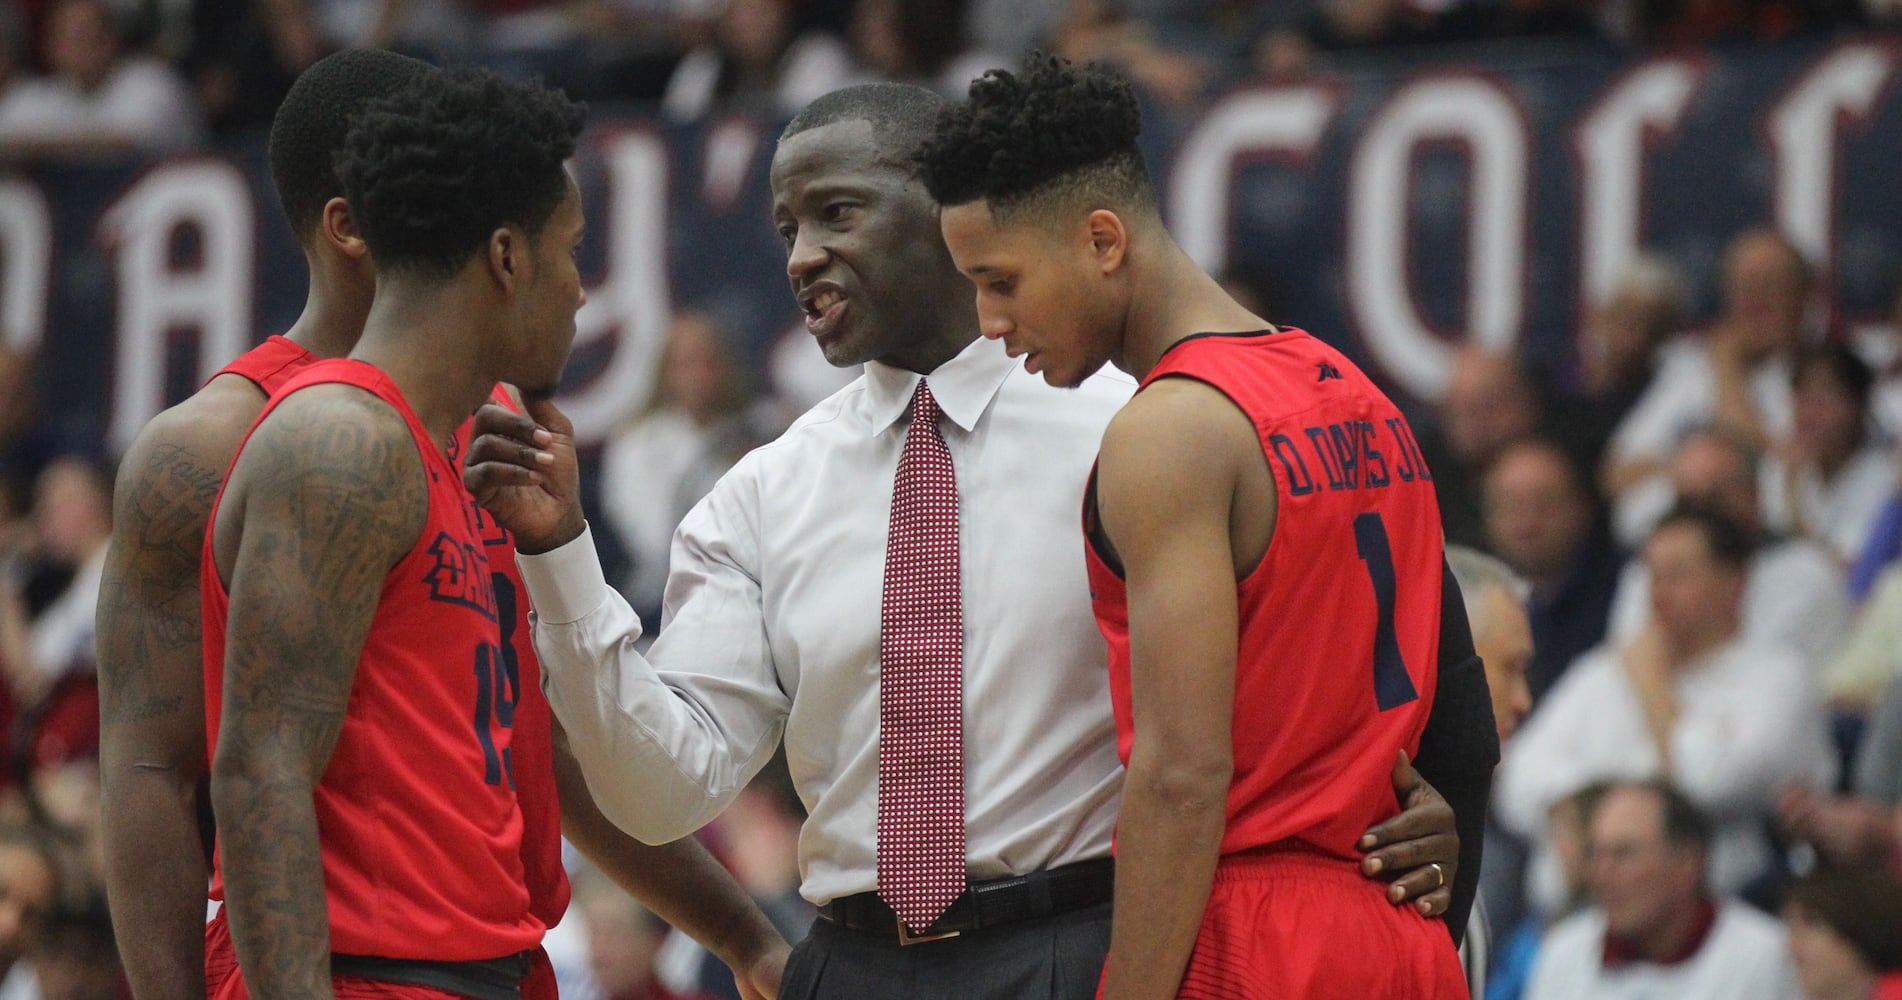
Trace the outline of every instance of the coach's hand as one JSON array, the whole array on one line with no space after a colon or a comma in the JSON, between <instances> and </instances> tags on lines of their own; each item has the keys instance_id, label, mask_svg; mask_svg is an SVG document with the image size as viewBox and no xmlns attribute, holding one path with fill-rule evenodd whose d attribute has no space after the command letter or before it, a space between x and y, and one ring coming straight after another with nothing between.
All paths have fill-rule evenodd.
<instances>
[{"instance_id":1,"label":"coach's hand","mask_svg":"<svg viewBox=\"0 0 1902 1000\"><path fill-rule=\"evenodd\" d=\"M1417 773L1404 750L1399 753L1391 775L1397 799L1403 807L1403 813L1366 831L1357 846L1368 854L1360 864L1364 875L1389 881L1388 898L1396 904L1411 901L1424 916L1444 915L1452 901L1452 883L1458 867L1459 839L1455 829L1453 810L1440 794Z\"/></svg>"},{"instance_id":2,"label":"coach's hand","mask_svg":"<svg viewBox=\"0 0 1902 1000\"><path fill-rule=\"evenodd\" d=\"M525 400L526 415L496 404L485 404L476 414L464 471L465 484L479 503L505 528L514 534L517 551L533 555L554 549L578 537L586 527L579 496L579 471L570 421L548 399Z\"/></svg>"}]
</instances>

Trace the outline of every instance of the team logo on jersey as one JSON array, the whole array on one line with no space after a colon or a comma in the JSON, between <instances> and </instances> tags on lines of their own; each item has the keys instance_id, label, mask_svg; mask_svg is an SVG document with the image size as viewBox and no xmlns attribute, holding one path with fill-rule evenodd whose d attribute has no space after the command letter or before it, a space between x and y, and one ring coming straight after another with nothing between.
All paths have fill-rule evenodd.
<instances>
[{"instance_id":1,"label":"team logo on jersey","mask_svg":"<svg viewBox=\"0 0 1902 1000\"><path fill-rule=\"evenodd\" d=\"M1318 371L1317 382L1332 380L1341 380L1342 376L1339 370L1329 362L1321 361L1316 364Z\"/></svg>"},{"instance_id":2,"label":"team logo on jersey","mask_svg":"<svg viewBox=\"0 0 1902 1000\"><path fill-rule=\"evenodd\" d=\"M443 530L430 544L427 550L437 560L421 581L430 587L430 599L474 609L493 622L497 617L487 557L480 545L464 543Z\"/></svg>"}]
</instances>

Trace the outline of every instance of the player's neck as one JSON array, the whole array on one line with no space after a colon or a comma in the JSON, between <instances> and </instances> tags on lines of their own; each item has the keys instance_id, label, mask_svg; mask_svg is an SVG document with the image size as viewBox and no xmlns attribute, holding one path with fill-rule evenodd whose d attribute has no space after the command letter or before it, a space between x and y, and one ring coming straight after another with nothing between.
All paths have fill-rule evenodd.
<instances>
[{"instance_id":1,"label":"player's neck","mask_svg":"<svg viewBox=\"0 0 1902 1000\"><path fill-rule=\"evenodd\" d=\"M1139 380L1147 377L1169 347L1197 333L1243 333L1269 329L1269 324L1234 301L1217 281L1200 269L1165 233L1148 253L1131 252L1131 293L1126 315L1120 356L1114 359L1117 366Z\"/></svg>"},{"instance_id":2,"label":"player's neck","mask_svg":"<svg viewBox=\"0 0 1902 1000\"><path fill-rule=\"evenodd\" d=\"M305 306L296 322L285 332L285 336L321 359L346 357L355 346L362 332L371 306L373 287L346 275L337 275L329 263L315 259L307 251L310 278Z\"/></svg>"},{"instance_id":3,"label":"player's neck","mask_svg":"<svg viewBox=\"0 0 1902 1000\"><path fill-rule=\"evenodd\" d=\"M495 353L481 303L472 302L466 283L452 282L427 288L400 282L386 282L369 313L361 339L349 356L377 367L389 376L434 439L445 442L488 397L499 380L491 362Z\"/></svg>"}]
</instances>

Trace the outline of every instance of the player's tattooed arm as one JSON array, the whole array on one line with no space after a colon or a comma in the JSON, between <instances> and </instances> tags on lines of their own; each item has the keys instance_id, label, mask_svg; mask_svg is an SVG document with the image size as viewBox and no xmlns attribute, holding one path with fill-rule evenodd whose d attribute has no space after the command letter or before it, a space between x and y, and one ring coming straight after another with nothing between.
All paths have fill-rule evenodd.
<instances>
[{"instance_id":1,"label":"player's tattooed arm","mask_svg":"<svg viewBox=\"0 0 1902 1000\"><path fill-rule=\"evenodd\" d=\"M204 996L204 891L208 873L200 828L206 767L199 581L199 563L209 509L238 440L264 400L261 393L245 383L214 387L152 420L122 458L115 493L113 527L96 614L101 713L101 803L108 892L126 974L135 995L163 1000Z\"/></svg>"},{"instance_id":2,"label":"player's tattooed arm","mask_svg":"<svg viewBox=\"0 0 1902 1000\"><path fill-rule=\"evenodd\" d=\"M222 716L212 774L230 930L251 997L331 997L327 908L313 793L336 745L361 654L388 570L416 543L428 511L422 460L400 415L364 392L341 386L319 386L292 395L261 425L236 463L213 533L218 563L229 583L230 603Z\"/></svg>"}]
</instances>

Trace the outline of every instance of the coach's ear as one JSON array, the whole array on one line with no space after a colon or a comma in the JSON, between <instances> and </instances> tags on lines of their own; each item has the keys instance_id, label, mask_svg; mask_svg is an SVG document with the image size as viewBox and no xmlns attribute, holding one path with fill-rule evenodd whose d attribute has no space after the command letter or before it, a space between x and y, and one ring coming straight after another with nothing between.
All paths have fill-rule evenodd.
<instances>
[{"instance_id":1,"label":"coach's ear","mask_svg":"<svg viewBox=\"0 0 1902 1000\"><path fill-rule=\"evenodd\" d=\"M318 222L318 237L338 252L353 260L362 260L369 256L368 248L355 224L347 201L341 197L333 197L326 202L322 208Z\"/></svg>"},{"instance_id":2,"label":"coach's ear","mask_svg":"<svg viewBox=\"0 0 1902 1000\"><path fill-rule=\"evenodd\" d=\"M1107 277L1120 269L1124 263L1128 247L1128 232L1122 219L1116 214L1106 209L1098 209L1090 213L1086 222L1092 255L1100 273Z\"/></svg>"}]
</instances>

